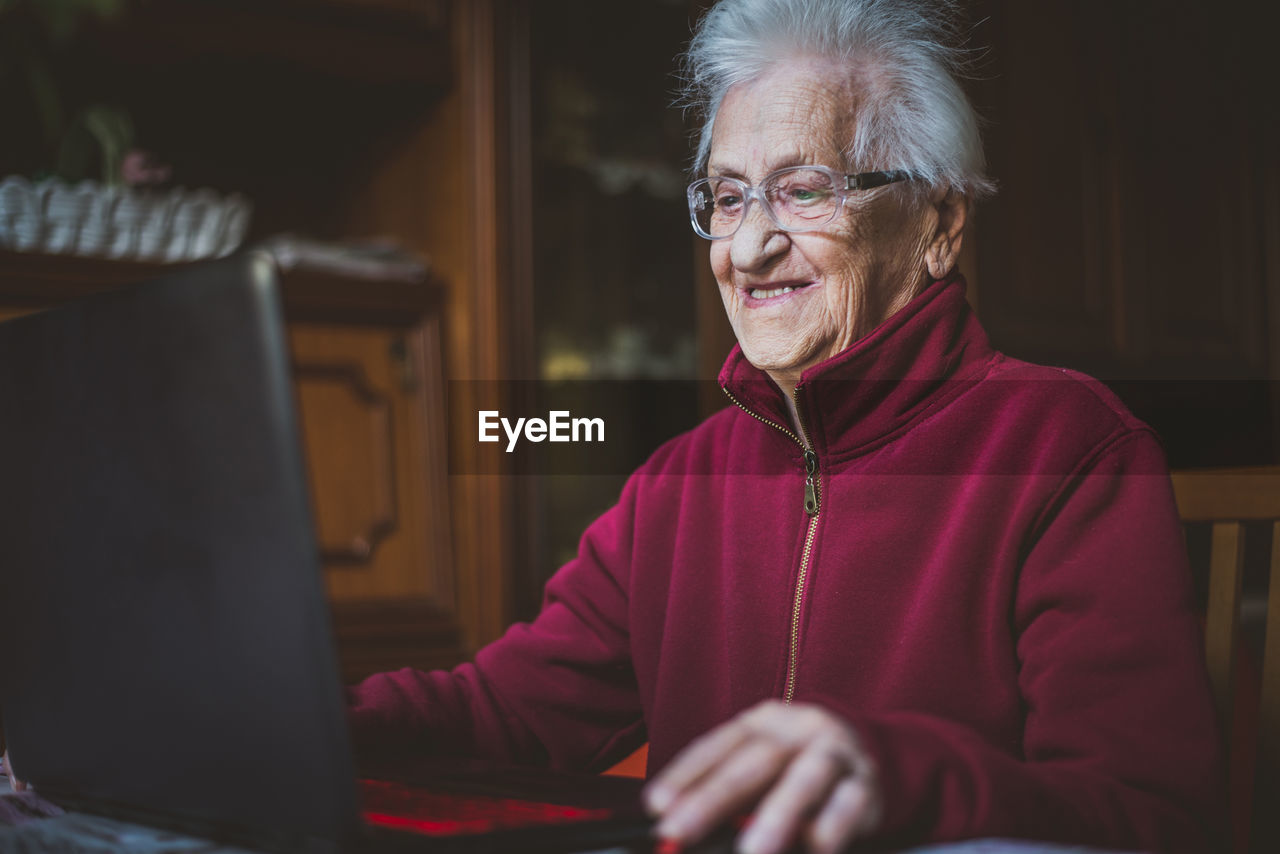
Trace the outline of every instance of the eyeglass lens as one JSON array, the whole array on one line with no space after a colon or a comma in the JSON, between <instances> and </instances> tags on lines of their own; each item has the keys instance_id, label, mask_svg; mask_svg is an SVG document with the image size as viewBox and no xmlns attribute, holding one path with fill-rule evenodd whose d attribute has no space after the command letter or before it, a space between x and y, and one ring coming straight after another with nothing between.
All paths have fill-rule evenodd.
<instances>
[{"instance_id":1,"label":"eyeglass lens","mask_svg":"<svg viewBox=\"0 0 1280 854\"><path fill-rule=\"evenodd\" d=\"M839 199L830 174L822 170L801 168L780 171L767 177L758 192L767 202L776 223L785 230L807 230L821 226L833 218L839 206ZM746 212L750 188L743 182L730 178L709 178L696 182L690 189L690 204L696 225L704 236L715 238L729 236L737 230Z\"/></svg>"}]
</instances>

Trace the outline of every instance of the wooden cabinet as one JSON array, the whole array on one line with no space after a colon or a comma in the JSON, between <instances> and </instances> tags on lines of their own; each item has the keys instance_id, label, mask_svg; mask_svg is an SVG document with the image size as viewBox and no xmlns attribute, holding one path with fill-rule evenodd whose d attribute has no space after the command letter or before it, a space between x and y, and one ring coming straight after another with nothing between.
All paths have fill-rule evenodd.
<instances>
[{"instance_id":1,"label":"wooden cabinet","mask_svg":"<svg viewBox=\"0 0 1280 854\"><path fill-rule=\"evenodd\" d=\"M297 395L322 564L333 610L344 675L350 681L372 672L405 666L450 667L467 656L457 605L448 484L445 398L440 312L444 290L437 284L354 281L330 276L298 274L285 276L286 308Z\"/></svg>"},{"instance_id":2,"label":"wooden cabinet","mask_svg":"<svg viewBox=\"0 0 1280 854\"><path fill-rule=\"evenodd\" d=\"M289 272L282 281L302 433L323 570L332 605L344 676L348 679L399 666L439 667L451 665L466 656L453 557L447 469L440 313L445 289L438 283L355 280L317 273ZM0 314L8 316L160 275L164 266L0 252Z\"/></svg>"},{"instance_id":3,"label":"wooden cabinet","mask_svg":"<svg viewBox=\"0 0 1280 854\"><path fill-rule=\"evenodd\" d=\"M161 3L130 3L126 15L87 30L65 71L82 101L116 103L131 112L141 145L172 165L175 184L244 193L255 205L249 241L287 231L323 240L378 236L427 259L439 284L433 306L379 310L380 298L395 303L404 293L366 283L311 287L312 309L290 305L302 408L320 414L311 441L328 445L366 436L372 444L360 456L333 457L335 468L311 472L322 491L335 495L317 508L328 553L338 561L329 574L349 676L378 666L453 664L502 632L512 618L511 580L523 571L515 484L502 477L443 473L448 460L459 473L489 470L472 440L474 412L449 429L408 428L451 381L506 380L533 363L528 335L530 201L524 43L528 0L167 0ZM0 145L0 173L31 171L16 131ZM400 587L383 568L419 562L428 569ZM407 390L427 375L439 377L439 386ZM364 478L361 492L346 489L351 478ZM118 269L107 277L130 279L135 271Z\"/></svg>"}]
</instances>

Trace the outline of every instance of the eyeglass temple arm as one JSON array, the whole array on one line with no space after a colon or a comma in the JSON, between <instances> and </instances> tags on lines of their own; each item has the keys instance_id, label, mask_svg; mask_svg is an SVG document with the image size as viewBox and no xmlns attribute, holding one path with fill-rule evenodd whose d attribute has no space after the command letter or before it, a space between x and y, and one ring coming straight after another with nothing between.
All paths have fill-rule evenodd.
<instances>
[{"instance_id":1,"label":"eyeglass temple arm","mask_svg":"<svg viewBox=\"0 0 1280 854\"><path fill-rule=\"evenodd\" d=\"M910 180L914 177L911 172L904 170L892 170L846 175L846 188L853 190L865 190L905 180Z\"/></svg>"}]
</instances>

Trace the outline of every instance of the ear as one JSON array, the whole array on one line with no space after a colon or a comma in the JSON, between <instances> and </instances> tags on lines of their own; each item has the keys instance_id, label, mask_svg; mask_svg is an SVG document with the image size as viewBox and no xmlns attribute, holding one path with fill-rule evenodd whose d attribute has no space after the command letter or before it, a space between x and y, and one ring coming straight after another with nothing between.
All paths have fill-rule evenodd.
<instances>
[{"instance_id":1,"label":"ear","mask_svg":"<svg viewBox=\"0 0 1280 854\"><path fill-rule=\"evenodd\" d=\"M926 251L926 262L930 275L935 279L941 279L953 269L959 256L968 209L968 198L951 188L943 188L935 191L930 201L934 215L934 231Z\"/></svg>"}]
</instances>

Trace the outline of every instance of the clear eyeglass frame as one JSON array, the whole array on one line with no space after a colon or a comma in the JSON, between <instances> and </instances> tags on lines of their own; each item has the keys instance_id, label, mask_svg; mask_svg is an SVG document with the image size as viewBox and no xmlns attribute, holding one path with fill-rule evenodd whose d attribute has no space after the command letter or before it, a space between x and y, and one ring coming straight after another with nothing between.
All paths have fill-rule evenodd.
<instances>
[{"instance_id":1,"label":"clear eyeglass frame","mask_svg":"<svg viewBox=\"0 0 1280 854\"><path fill-rule=\"evenodd\" d=\"M913 173L907 170L891 170L849 174L841 173L824 166L802 165L777 170L766 176L757 187L735 178L724 176L696 180L687 187L687 198L691 224L696 234L705 239L716 241L733 237L749 215L752 202L757 200L770 220L778 229L790 233L800 233L819 230L834 220L843 209L846 199L854 193L914 178ZM800 226L782 221L767 197L768 187L782 177L802 171L822 172L828 179L838 201L828 215L820 220L808 221L806 225ZM699 213L705 211L707 204L714 204L715 186L727 184L738 191L743 200L740 214L730 232L713 236L699 221Z\"/></svg>"}]
</instances>

